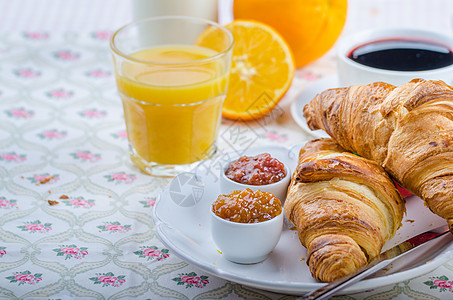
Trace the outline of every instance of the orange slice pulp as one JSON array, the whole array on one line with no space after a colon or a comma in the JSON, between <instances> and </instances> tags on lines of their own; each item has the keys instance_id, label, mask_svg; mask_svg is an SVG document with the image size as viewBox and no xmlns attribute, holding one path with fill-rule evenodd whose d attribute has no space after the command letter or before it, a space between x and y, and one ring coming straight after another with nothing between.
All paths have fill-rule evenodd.
<instances>
[{"instance_id":1,"label":"orange slice pulp","mask_svg":"<svg viewBox=\"0 0 453 300\"><path fill-rule=\"evenodd\" d=\"M233 48L232 63L228 91L222 109L222 115L227 118L237 120L251 120L260 118L270 113L285 94L291 85L295 70L295 64L290 48L284 40L274 29L260 22L244 20L236 20L226 26L233 34L235 43ZM198 38L197 45L213 49L218 41L218 37L215 30L207 30Z\"/></svg>"}]
</instances>

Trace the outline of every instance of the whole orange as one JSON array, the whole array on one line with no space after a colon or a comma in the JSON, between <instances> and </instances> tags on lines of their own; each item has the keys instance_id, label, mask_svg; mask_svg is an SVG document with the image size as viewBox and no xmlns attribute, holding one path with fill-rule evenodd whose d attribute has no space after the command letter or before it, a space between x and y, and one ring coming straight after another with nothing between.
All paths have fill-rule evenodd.
<instances>
[{"instance_id":1,"label":"whole orange","mask_svg":"<svg viewBox=\"0 0 453 300\"><path fill-rule=\"evenodd\" d=\"M326 53L334 44L341 33L345 23L347 14L347 0L234 0L233 7L234 19L248 19L260 21L271 26L280 33L290 46L295 59L296 67L302 67L316 60Z\"/></svg>"}]
</instances>

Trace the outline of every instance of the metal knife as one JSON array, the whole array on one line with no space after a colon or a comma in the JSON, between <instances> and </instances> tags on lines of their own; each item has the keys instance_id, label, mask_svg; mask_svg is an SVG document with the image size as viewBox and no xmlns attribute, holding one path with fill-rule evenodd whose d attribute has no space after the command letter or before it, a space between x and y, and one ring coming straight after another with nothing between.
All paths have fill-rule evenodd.
<instances>
[{"instance_id":1,"label":"metal knife","mask_svg":"<svg viewBox=\"0 0 453 300\"><path fill-rule=\"evenodd\" d=\"M439 238L449 233L449 227L446 225L425 232L409 239L382 253L375 257L366 265L360 268L356 271L346 276L336 280L313 291L301 297L297 298L299 300L303 300L307 299L314 300L314 299L319 300L326 299L337 292L370 275L385 267L399 257L424 244L429 241Z\"/></svg>"}]
</instances>

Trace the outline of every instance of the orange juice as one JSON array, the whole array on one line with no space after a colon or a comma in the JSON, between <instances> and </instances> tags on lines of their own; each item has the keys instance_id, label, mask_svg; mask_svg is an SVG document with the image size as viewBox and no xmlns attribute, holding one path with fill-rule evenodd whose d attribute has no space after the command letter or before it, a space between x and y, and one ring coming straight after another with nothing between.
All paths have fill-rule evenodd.
<instances>
[{"instance_id":1,"label":"orange juice","mask_svg":"<svg viewBox=\"0 0 453 300\"><path fill-rule=\"evenodd\" d=\"M129 141L132 148L132 160L143 169L147 162L167 165L191 164L209 155L213 151L217 128L220 122L221 105L225 97L228 78L228 68L216 60L208 59L218 53L210 49L196 46L180 45L171 45L148 48L129 55L132 59L123 62L120 68L116 69L116 78L119 92L122 99Z\"/></svg>"}]
</instances>

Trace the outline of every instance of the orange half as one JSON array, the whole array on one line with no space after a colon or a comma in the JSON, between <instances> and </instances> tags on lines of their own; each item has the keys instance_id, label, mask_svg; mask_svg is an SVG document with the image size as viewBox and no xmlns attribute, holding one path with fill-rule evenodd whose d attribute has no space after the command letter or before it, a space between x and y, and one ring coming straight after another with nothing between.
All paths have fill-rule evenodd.
<instances>
[{"instance_id":1,"label":"orange half","mask_svg":"<svg viewBox=\"0 0 453 300\"><path fill-rule=\"evenodd\" d=\"M285 94L292 82L295 70L295 65L292 53L287 43L274 29L260 22L244 20L237 20L225 26L233 33L234 43L230 80L227 95L223 105L222 115L227 118L237 120L251 120L260 118L271 112ZM197 42L198 45L213 49L218 40L215 30L203 33Z\"/></svg>"}]
</instances>

